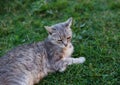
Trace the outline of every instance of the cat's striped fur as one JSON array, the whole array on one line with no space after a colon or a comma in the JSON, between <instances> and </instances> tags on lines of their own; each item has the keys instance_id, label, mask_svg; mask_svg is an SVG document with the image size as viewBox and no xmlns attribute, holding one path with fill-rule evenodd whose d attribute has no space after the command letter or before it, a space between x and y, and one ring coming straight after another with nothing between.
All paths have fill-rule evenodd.
<instances>
[{"instance_id":1,"label":"cat's striped fur","mask_svg":"<svg viewBox=\"0 0 120 85\"><path fill-rule=\"evenodd\" d=\"M0 58L0 85L33 85L39 82L43 77L47 76L48 73L59 71L60 72L64 71L68 65L82 63L86 60L85 59L84 57L75 58L71 58L71 55L73 51L73 46L71 42L72 34L71 28L70 28L72 21L72 17L65 22L57 24L54 25L50 27L46 26L45 27L49 34L48 38L41 42L31 44L19 46L6 53L3 57Z\"/></svg>"}]
</instances>

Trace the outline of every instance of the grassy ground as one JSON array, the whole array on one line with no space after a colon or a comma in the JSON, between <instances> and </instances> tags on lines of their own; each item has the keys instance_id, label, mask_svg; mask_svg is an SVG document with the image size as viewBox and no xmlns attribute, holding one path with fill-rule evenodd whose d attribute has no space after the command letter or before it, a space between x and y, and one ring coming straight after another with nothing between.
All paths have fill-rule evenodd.
<instances>
[{"instance_id":1,"label":"grassy ground","mask_svg":"<svg viewBox=\"0 0 120 85\"><path fill-rule=\"evenodd\" d=\"M41 0L1 0L0 3L0 56L4 55L8 50L16 46L21 44L35 42L43 40L47 35L47 34L44 28L44 25L51 25L56 23L59 22L67 20L69 17L73 17L74 21L72 26L73 32L73 42L75 49L73 56L74 57L84 56L86 57L86 61L84 64L80 65L75 65L69 66L67 70L63 73L59 73L51 74L42 80L39 85L120 85L120 0L45 0L47 1Z\"/></svg>"}]
</instances>

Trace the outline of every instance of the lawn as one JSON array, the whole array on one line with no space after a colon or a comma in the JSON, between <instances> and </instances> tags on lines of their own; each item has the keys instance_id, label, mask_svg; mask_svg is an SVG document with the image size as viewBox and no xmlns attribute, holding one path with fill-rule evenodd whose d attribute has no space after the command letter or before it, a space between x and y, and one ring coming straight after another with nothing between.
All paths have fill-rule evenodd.
<instances>
[{"instance_id":1,"label":"lawn","mask_svg":"<svg viewBox=\"0 0 120 85\"><path fill-rule=\"evenodd\" d=\"M44 40L47 36L47 32L44 28L45 25L50 25L67 20L69 17L73 17L73 23L72 27L73 33L73 39L72 41L75 49L73 54L73 58L74 57L84 56L86 58L86 62L84 64L80 65L75 65L69 66L67 70L66 71L62 73L58 73L50 74L41 81L39 85L120 85L120 0L0 0L0 56L4 55L6 52L12 48L25 43L31 43L40 41Z\"/></svg>"}]
</instances>

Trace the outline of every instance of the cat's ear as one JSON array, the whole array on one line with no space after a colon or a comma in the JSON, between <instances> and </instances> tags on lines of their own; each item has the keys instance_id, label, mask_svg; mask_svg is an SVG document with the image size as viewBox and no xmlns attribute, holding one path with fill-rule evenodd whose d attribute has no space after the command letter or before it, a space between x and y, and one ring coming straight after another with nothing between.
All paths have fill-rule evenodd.
<instances>
[{"instance_id":1,"label":"cat's ear","mask_svg":"<svg viewBox=\"0 0 120 85\"><path fill-rule=\"evenodd\" d=\"M69 28L71 27L72 23L72 17L70 18L65 22L65 26Z\"/></svg>"},{"instance_id":2,"label":"cat's ear","mask_svg":"<svg viewBox=\"0 0 120 85\"><path fill-rule=\"evenodd\" d=\"M52 27L48 26L44 26L46 30L47 30L49 34L52 34Z\"/></svg>"}]
</instances>

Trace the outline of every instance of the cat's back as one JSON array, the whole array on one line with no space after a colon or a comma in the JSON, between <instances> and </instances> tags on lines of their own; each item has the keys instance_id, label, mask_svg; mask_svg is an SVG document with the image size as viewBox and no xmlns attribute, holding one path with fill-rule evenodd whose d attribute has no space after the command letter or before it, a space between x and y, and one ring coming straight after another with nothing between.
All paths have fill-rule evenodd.
<instances>
[{"instance_id":1,"label":"cat's back","mask_svg":"<svg viewBox=\"0 0 120 85\"><path fill-rule=\"evenodd\" d=\"M7 63L8 64L20 61L22 59L24 62L24 59L28 59L29 61L30 58L34 58L37 54L42 54L43 51L43 54L45 50L44 46L44 42L40 42L38 43L26 44L18 46L7 52L4 56L0 57L0 66L4 65L4 67Z\"/></svg>"},{"instance_id":2,"label":"cat's back","mask_svg":"<svg viewBox=\"0 0 120 85\"><path fill-rule=\"evenodd\" d=\"M17 47L9 51L3 56L0 59L0 83L2 82L5 77L6 79L11 77L12 78L14 77L10 75L16 75L20 77L22 75L28 75L28 73L35 72L33 71L38 72L34 70L38 67L36 66L42 64L42 60L45 55L46 57L46 50L45 52L44 42L40 42L38 43L28 44L20 46ZM22 81L25 77L24 76L20 78L23 78ZM41 69L36 69L39 70Z\"/></svg>"}]
</instances>

